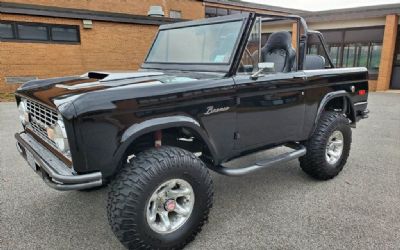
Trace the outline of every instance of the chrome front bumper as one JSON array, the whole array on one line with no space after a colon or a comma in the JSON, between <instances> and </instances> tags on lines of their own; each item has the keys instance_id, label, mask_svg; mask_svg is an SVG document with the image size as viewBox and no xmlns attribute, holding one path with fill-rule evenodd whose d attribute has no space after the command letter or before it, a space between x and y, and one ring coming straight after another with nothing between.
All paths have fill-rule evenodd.
<instances>
[{"instance_id":1,"label":"chrome front bumper","mask_svg":"<svg viewBox=\"0 0 400 250\"><path fill-rule=\"evenodd\" d=\"M33 170L40 175L41 175L46 184L55 189L64 191L69 190L76 190L92 188L102 185L102 176L101 172L97 172L85 174L77 174L73 169L69 167L56 156L41 144L29 134L23 132L15 134L15 137L17 141L17 148L21 155L26 159Z\"/></svg>"}]
</instances>

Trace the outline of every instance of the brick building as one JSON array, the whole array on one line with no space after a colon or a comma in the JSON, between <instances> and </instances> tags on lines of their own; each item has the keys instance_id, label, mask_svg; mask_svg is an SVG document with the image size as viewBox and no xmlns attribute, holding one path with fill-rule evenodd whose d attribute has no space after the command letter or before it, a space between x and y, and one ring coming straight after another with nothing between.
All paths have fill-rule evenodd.
<instances>
[{"instance_id":1,"label":"brick building","mask_svg":"<svg viewBox=\"0 0 400 250\"><path fill-rule=\"evenodd\" d=\"M4 0L0 4L0 93L13 92L21 83L31 79L81 74L90 70L122 70L137 69L143 60L157 29L160 24L179 21L183 19L195 19L253 11L264 13L289 13L303 15L309 23L310 28L321 30L326 37L330 52L337 66L365 66L369 68L371 76L370 85L371 89L384 90L391 88L400 88L400 48L396 47L398 23L398 13L400 13L400 5L388 5L319 12L308 12L265 5L219 0L75 0ZM151 6L161 6L164 15L159 17L148 15ZM320 53L320 48L315 44L310 43L308 53ZM263 29L266 37L269 31ZM288 31L293 28L288 26Z\"/></svg>"}]
</instances>

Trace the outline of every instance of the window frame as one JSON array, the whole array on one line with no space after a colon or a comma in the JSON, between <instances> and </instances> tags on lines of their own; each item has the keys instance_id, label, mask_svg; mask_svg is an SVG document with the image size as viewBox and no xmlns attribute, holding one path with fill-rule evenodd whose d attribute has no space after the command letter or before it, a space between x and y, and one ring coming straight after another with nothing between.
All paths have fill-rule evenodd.
<instances>
[{"instance_id":1,"label":"window frame","mask_svg":"<svg viewBox=\"0 0 400 250\"><path fill-rule=\"evenodd\" d=\"M54 24L34 22L26 22L2 20L0 23L9 24L13 25L12 26L13 38L0 38L1 43L2 42L16 42L39 43L62 44L70 44L72 45L81 44L81 40L80 27L79 25L74 25ZM47 36L47 40L32 39L24 39L19 37L18 29L18 25L32 26L41 27L45 27L46 29ZM52 27L69 29L74 28L77 32L77 41L54 40L53 41L51 28L54 28Z\"/></svg>"},{"instance_id":2,"label":"window frame","mask_svg":"<svg viewBox=\"0 0 400 250\"><path fill-rule=\"evenodd\" d=\"M42 25L30 23L24 23L16 22L13 26L16 32L15 40L16 39L24 41L32 41L44 42L51 41L50 35L49 32L49 27L45 25ZM18 27L19 25L24 26L40 28L43 27L46 29L46 39L39 39L21 38L20 35L19 29Z\"/></svg>"},{"instance_id":3,"label":"window frame","mask_svg":"<svg viewBox=\"0 0 400 250\"><path fill-rule=\"evenodd\" d=\"M49 30L48 29L50 36L51 42L56 43L80 43L81 39L80 38L80 26L76 25L50 25ZM53 38L52 29L54 28L58 28L71 29L76 29L77 41L58 40L54 40Z\"/></svg>"},{"instance_id":4,"label":"window frame","mask_svg":"<svg viewBox=\"0 0 400 250\"><path fill-rule=\"evenodd\" d=\"M373 56L372 57L373 50L373 46L379 46L380 48L380 58L382 55L383 41L381 42L370 42L369 47L369 51L368 66L368 71L374 75L378 75L379 73L379 66L375 69L371 67L371 64ZM379 59L379 63L380 65L380 61Z\"/></svg>"},{"instance_id":5,"label":"window frame","mask_svg":"<svg viewBox=\"0 0 400 250\"><path fill-rule=\"evenodd\" d=\"M233 70L236 66L236 60L239 60L237 50L242 46L241 42L246 34L245 30L251 23L253 15L243 15L227 16L222 16L210 21L207 18L193 21L183 22L178 22L170 24L167 24L160 26L159 30L145 57L146 58L142 64L141 63L141 68L146 69L156 69L177 70L198 71L217 72L227 74L234 74ZM242 21L243 23L239 33L239 38L235 45L234 52L228 64L215 63L211 64L207 63L198 64L166 63L162 62L158 63L151 62L146 62L147 58L155 43L157 37L160 31L165 30L172 29L176 29L184 27L189 27L202 25L207 24L214 24L228 22L233 22L236 21Z\"/></svg>"},{"instance_id":6,"label":"window frame","mask_svg":"<svg viewBox=\"0 0 400 250\"><path fill-rule=\"evenodd\" d=\"M205 13L205 18L209 18L221 16L231 15L238 14L247 13L249 12L244 10L232 8L219 7L213 6L205 6L204 15ZM219 9L221 11L226 11L226 14L220 14L218 13ZM211 11L212 10L214 11Z\"/></svg>"},{"instance_id":7,"label":"window frame","mask_svg":"<svg viewBox=\"0 0 400 250\"><path fill-rule=\"evenodd\" d=\"M148 61L149 55L150 57L152 51L161 32L170 30L179 29L177 28L171 28L159 29L153 42L144 60L144 64L149 64L178 65L202 65L219 66L217 65L226 66L231 65L234 59L235 53L238 47L246 24L246 20L242 18L238 18L230 20L222 20L209 23L201 24L197 24L184 26L181 28L190 28L202 26L208 26L222 24L238 22L242 22L239 30L237 39L235 42L230 55L229 61L225 62L174 62L152 61Z\"/></svg>"},{"instance_id":8,"label":"window frame","mask_svg":"<svg viewBox=\"0 0 400 250\"><path fill-rule=\"evenodd\" d=\"M208 18L217 17L217 7L210 6L206 6L205 9L205 18ZM211 11L212 9L213 11L213 12Z\"/></svg>"},{"instance_id":9,"label":"window frame","mask_svg":"<svg viewBox=\"0 0 400 250\"><path fill-rule=\"evenodd\" d=\"M14 23L12 23L5 21L0 21L0 24L6 24L11 25L11 29L12 35L14 37L10 38L0 38L0 40L7 39L7 40L16 39L16 33L15 28L13 24Z\"/></svg>"}]
</instances>

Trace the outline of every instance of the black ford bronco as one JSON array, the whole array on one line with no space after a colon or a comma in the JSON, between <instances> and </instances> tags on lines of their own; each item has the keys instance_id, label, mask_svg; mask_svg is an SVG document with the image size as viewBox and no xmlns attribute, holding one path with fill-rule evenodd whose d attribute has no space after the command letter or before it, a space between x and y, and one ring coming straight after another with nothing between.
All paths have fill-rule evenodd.
<instances>
[{"instance_id":1,"label":"black ford bronco","mask_svg":"<svg viewBox=\"0 0 400 250\"><path fill-rule=\"evenodd\" d=\"M213 188L209 170L229 176L240 176L284 162L298 158L302 169L315 179L326 180L335 177L343 168L349 155L352 129L360 119L367 117L368 75L366 68L335 68L321 33L307 29L305 21L299 16L261 15L249 13L165 25L161 26L146 58L139 71L121 72L93 71L81 76L66 77L32 81L21 86L16 93L19 115L24 131L15 135L18 149L29 165L50 187L60 190L86 190L110 184L107 212L111 228L120 241L129 249L179 249L194 239L207 219L212 204ZM257 152L271 149L286 146L286 152L239 168L229 167L229 161ZM310 53L310 42L318 44L320 54Z\"/></svg>"}]
</instances>

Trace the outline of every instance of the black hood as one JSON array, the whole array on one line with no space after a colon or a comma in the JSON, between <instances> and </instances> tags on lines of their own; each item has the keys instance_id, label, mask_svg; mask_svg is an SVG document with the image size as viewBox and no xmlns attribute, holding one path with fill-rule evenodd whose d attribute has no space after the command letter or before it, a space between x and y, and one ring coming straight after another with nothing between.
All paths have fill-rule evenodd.
<instances>
[{"instance_id":1,"label":"black hood","mask_svg":"<svg viewBox=\"0 0 400 250\"><path fill-rule=\"evenodd\" d=\"M78 100L85 100L85 96L90 96L93 102L93 96L99 95L103 98L108 95L112 95L112 93L119 92L119 95L130 96L133 98L139 89L141 93L145 92L148 97L155 94L154 88L164 89L168 89L168 86L182 86L182 84L196 82L200 80L215 78L221 78L222 74L208 73L199 73L175 71L127 71L123 72L111 71L93 71L80 76L73 76L47 79L30 81L22 85L16 92L17 95L22 96L36 100L51 107L58 108L62 105L72 103Z\"/></svg>"}]
</instances>

